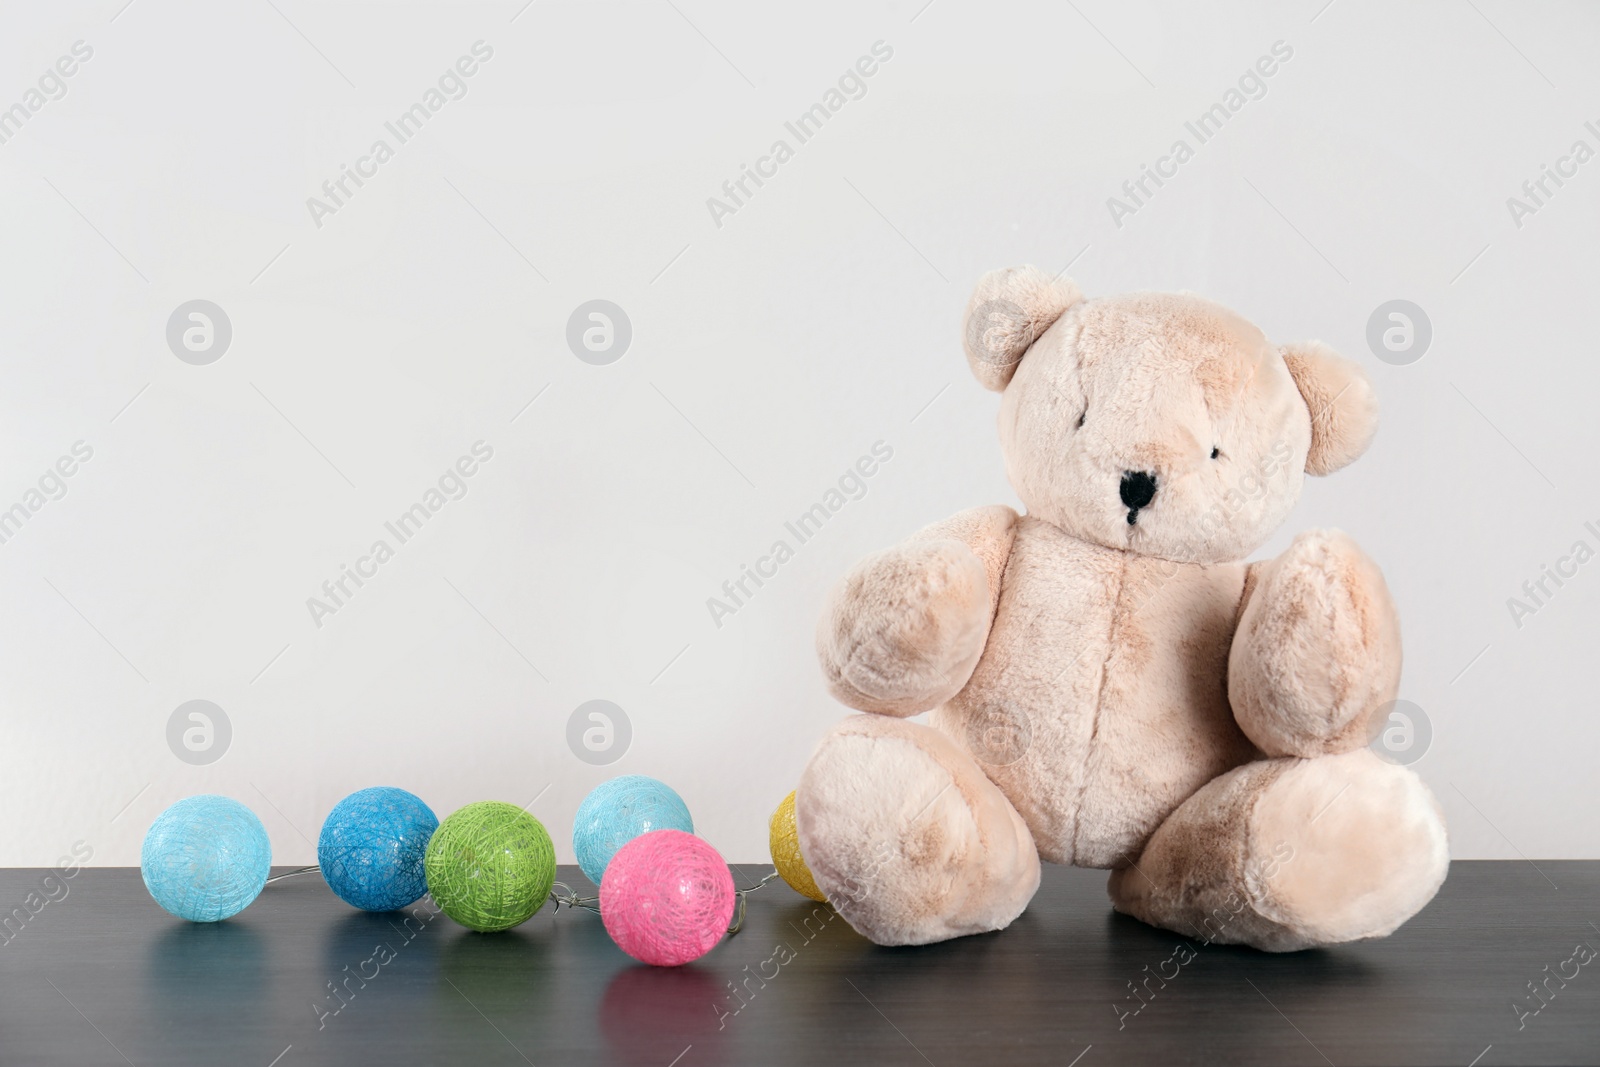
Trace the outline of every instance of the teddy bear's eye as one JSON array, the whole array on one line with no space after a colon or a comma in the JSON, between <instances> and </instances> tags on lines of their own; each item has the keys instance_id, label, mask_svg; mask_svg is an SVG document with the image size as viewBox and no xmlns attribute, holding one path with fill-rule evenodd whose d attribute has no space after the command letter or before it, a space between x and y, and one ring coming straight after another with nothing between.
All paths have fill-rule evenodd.
<instances>
[{"instance_id":1,"label":"teddy bear's eye","mask_svg":"<svg viewBox=\"0 0 1600 1067\"><path fill-rule=\"evenodd\" d=\"M1084 426L1086 419L1086 409L1080 416L1076 424L1078 428L1082 428Z\"/></svg>"},{"instance_id":2,"label":"teddy bear's eye","mask_svg":"<svg viewBox=\"0 0 1600 1067\"><path fill-rule=\"evenodd\" d=\"M1217 459L1219 456L1219 449L1214 446L1210 454L1210 459Z\"/></svg>"}]
</instances>

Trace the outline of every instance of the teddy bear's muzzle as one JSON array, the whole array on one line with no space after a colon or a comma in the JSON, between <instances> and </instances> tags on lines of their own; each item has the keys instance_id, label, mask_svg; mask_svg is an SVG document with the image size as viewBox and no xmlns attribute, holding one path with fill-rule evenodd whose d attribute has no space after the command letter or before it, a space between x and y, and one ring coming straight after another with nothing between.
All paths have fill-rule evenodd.
<instances>
[{"instance_id":1,"label":"teddy bear's muzzle","mask_svg":"<svg viewBox=\"0 0 1600 1067\"><path fill-rule=\"evenodd\" d=\"M1120 496L1123 503L1129 510L1127 516L1127 524L1136 525L1138 511L1151 503L1156 493L1157 485L1154 474L1141 471L1123 471L1120 484Z\"/></svg>"}]
</instances>

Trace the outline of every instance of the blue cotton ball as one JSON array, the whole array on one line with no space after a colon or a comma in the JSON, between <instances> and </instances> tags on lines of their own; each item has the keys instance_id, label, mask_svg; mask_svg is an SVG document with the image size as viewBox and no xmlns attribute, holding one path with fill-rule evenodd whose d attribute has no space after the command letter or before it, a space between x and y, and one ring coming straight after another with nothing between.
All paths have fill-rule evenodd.
<instances>
[{"instance_id":1,"label":"blue cotton ball","mask_svg":"<svg viewBox=\"0 0 1600 1067\"><path fill-rule=\"evenodd\" d=\"M394 911L413 903L427 892L423 861L429 841L440 822L425 802L406 790L392 787L372 787L348 795L335 806L323 824L318 843L318 862L327 884L341 899L355 907L372 912Z\"/></svg>"},{"instance_id":2,"label":"blue cotton ball","mask_svg":"<svg viewBox=\"0 0 1600 1067\"><path fill-rule=\"evenodd\" d=\"M645 776L631 775L612 779L595 788L582 802L575 818L573 844L580 867L588 878L598 885L613 856L621 847L642 834L661 829L675 829L693 834L693 823L687 807L676 792L660 781Z\"/></svg>"},{"instance_id":3,"label":"blue cotton ball","mask_svg":"<svg viewBox=\"0 0 1600 1067\"><path fill-rule=\"evenodd\" d=\"M157 903L172 915L195 922L211 922L229 918L247 907L260 893L270 872L271 846L264 825L250 809L234 799L215 795L197 795L178 801L159 815L146 833L141 852L141 871L146 887Z\"/></svg>"}]
</instances>

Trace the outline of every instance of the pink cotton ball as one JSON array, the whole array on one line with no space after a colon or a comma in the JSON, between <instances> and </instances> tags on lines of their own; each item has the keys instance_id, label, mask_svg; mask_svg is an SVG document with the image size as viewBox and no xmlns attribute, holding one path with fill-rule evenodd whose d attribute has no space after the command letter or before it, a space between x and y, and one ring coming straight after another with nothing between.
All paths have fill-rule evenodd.
<instances>
[{"instance_id":1,"label":"pink cotton ball","mask_svg":"<svg viewBox=\"0 0 1600 1067\"><path fill-rule=\"evenodd\" d=\"M709 953L726 932L735 906L735 890L730 870L720 854L705 840L680 830L664 829L637 836L615 853L601 880L600 909L605 929L620 948L639 961L656 966L679 966Z\"/></svg>"}]
</instances>

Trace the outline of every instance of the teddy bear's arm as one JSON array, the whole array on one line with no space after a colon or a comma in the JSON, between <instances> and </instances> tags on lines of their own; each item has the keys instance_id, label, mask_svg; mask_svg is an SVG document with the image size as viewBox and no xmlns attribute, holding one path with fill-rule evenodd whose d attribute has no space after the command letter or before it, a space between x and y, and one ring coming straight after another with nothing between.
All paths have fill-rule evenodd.
<instances>
[{"instance_id":1,"label":"teddy bear's arm","mask_svg":"<svg viewBox=\"0 0 1600 1067\"><path fill-rule=\"evenodd\" d=\"M1301 534L1279 558L1253 565L1229 660L1228 690L1236 721L1247 736L1269 756L1313 756L1351 751L1368 745L1380 711L1397 693L1401 662L1399 619L1380 571L1351 538L1339 531L1310 531Z\"/></svg>"},{"instance_id":2,"label":"teddy bear's arm","mask_svg":"<svg viewBox=\"0 0 1600 1067\"><path fill-rule=\"evenodd\" d=\"M922 530L904 542L865 559L849 572L831 595L818 628L817 649L827 682L836 699L857 710L904 717L930 710L962 690L983 654L999 595L1001 579L1014 539L1017 514L1006 506L972 509Z\"/></svg>"}]
</instances>

